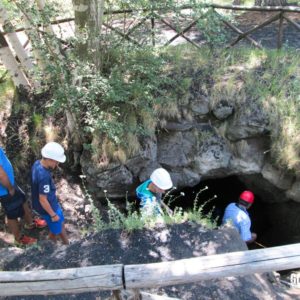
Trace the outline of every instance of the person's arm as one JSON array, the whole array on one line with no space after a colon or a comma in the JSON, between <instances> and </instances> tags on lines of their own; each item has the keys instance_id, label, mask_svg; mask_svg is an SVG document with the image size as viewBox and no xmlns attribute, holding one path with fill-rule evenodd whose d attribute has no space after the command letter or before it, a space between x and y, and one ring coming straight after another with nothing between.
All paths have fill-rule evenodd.
<instances>
[{"instance_id":1,"label":"person's arm","mask_svg":"<svg viewBox=\"0 0 300 300\"><path fill-rule=\"evenodd\" d=\"M2 167L1 165L0 168L0 182L8 191L11 196L14 195L15 191L13 184L12 186L11 184L8 177L6 173Z\"/></svg>"},{"instance_id":2,"label":"person's arm","mask_svg":"<svg viewBox=\"0 0 300 300\"><path fill-rule=\"evenodd\" d=\"M38 183L39 189L38 187L39 193L39 201L41 205L43 208L51 218L52 221L58 221L59 219L59 217L56 213L52 208L48 200L48 195L50 194L51 190L51 177L48 175L44 175L39 179Z\"/></svg>"},{"instance_id":3,"label":"person's arm","mask_svg":"<svg viewBox=\"0 0 300 300\"><path fill-rule=\"evenodd\" d=\"M251 239L246 241L247 244L249 244L255 241L257 237L256 233L251 233Z\"/></svg>"},{"instance_id":4,"label":"person's arm","mask_svg":"<svg viewBox=\"0 0 300 300\"><path fill-rule=\"evenodd\" d=\"M256 237L257 236L252 234L250 229L251 227L251 222L249 221L244 221L240 226L240 233L243 240L248 244L249 244L255 241Z\"/></svg>"},{"instance_id":5,"label":"person's arm","mask_svg":"<svg viewBox=\"0 0 300 300\"><path fill-rule=\"evenodd\" d=\"M39 199L40 203L43 208L50 216L52 221L54 221L54 222L59 220L59 217L53 210L47 199L47 195L39 194Z\"/></svg>"}]
</instances>

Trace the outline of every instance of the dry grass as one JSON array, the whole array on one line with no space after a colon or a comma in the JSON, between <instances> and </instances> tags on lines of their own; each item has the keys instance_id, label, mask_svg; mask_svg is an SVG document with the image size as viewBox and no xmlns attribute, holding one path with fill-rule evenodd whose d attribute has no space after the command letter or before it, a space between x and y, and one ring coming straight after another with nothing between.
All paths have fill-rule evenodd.
<instances>
[{"instance_id":1,"label":"dry grass","mask_svg":"<svg viewBox=\"0 0 300 300\"><path fill-rule=\"evenodd\" d=\"M271 154L273 158L280 166L298 171L300 164L300 55L297 51L286 50L281 52L273 50L256 50L244 48L220 52L216 55L205 51L196 52L192 50L188 53L188 47L184 47L181 55L174 51L174 62L173 71L184 73L188 72L187 66L190 65L192 70L198 70L197 75L198 88L206 86L202 91L209 98L211 108L223 99L235 107L238 114L238 107L243 107L246 115L252 113L250 103L260 108L267 118L271 129ZM160 115L167 119L179 119L183 117L189 118L188 111L184 111L177 103L170 104L170 109L165 110L159 110ZM176 50L180 53L181 47ZM181 61L179 57L185 57Z\"/></svg>"}]
</instances>

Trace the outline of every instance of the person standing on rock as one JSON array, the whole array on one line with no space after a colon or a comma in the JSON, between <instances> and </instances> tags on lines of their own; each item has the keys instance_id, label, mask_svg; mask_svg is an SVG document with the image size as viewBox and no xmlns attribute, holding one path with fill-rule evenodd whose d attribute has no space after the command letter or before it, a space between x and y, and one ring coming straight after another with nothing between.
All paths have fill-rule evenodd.
<instances>
[{"instance_id":1,"label":"person standing on rock","mask_svg":"<svg viewBox=\"0 0 300 300\"><path fill-rule=\"evenodd\" d=\"M238 231L243 241L249 244L255 241L257 237L256 233L250 232L251 226L251 221L247 210L251 207L254 202L254 194L250 191L243 191L239 197L238 203L231 203L226 207L222 222L223 225L227 223L231 223Z\"/></svg>"},{"instance_id":2,"label":"person standing on rock","mask_svg":"<svg viewBox=\"0 0 300 300\"><path fill-rule=\"evenodd\" d=\"M18 221L18 218L24 218L25 222L24 228L28 229L39 228L43 228L47 225L44 220L37 218L33 219L32 213L26 200L25 193L21 189L15 182L14 171L11 163L1 147L0 148L0 200L1 204L4 209L6 216L9 229L14 236L16 245L24 246L29 245L35 244L37 241L37 239L28 236L21 233Z\"/></svg>"},{"instance_id":3,"label":"person standing on rock","mask_svg":"<svg viewBox=\"0 0 300 300\"><path fill-rule=\"evenodd\" d=\"M162 201L161 202L162 194L167 190L173 187L173 184L170 175L166 170L162 168L158 168L151 173L150 179L138 186L136 190L136 194L140 202L141 213L143 217L156 216L163 214L161 209Z\"/></svg>"},{"instance_id":4,"label":"person standing on rock","mask_svg":"<svg viewBox=\"0 0 300 300\"><path fill-rule=\"evenodd\" d=\"M66 162L66 158L63 147L59 144L55 142L49 142L41 149L42 159L35 162L32 167L32 201L34 209L46 220L50 232L48 237L55 242L59 236L64 244L69 244L67 235L64 224L64 215L56 195L56 188L52 176L51 171L57 168L58 164Z\"/></svg>"}]
</instances>

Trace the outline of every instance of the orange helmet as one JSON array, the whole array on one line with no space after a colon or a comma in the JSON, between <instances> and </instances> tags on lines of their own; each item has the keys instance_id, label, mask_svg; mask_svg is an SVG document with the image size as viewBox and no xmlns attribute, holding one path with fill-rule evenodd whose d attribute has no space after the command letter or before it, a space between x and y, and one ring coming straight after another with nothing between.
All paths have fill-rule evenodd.
<instances>
[{"instance_id":1,"label":"orange helmet","mask_svg":"<svg viewBox=\"0 0 300 300\"><path fill-rule=\"evenodd\" d=\"M250 191L243 191L240 196L239 198L242 200L244 200L246 202L251 204L254 203L254 194Z\"/></svg>"}]
</instances>

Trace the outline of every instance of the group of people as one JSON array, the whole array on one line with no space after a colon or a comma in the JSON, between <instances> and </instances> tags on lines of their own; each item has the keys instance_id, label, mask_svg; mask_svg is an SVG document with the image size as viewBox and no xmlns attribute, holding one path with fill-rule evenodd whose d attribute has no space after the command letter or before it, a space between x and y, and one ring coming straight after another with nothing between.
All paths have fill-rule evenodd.
<instances>
[{"instance_id":1,"label":"group of people","mask_svg":"<svg viewBox=\"0 0 300 300\"><path fill-rule=\"evenodd\" d=\"M22 245L29 245L38 242L35 238L22 234L21 233L18 220L24 217L26 229L41 228L48 226L49 230L49 238L55 242L59 237L65 245L69 243L64 224L64 215L57 198L55 185L52 176L51 171L57 168L58 164L66 162L66 157L62 146L55 142L49 142L42 148L41 153L42 158L38 160L33 164L31 172L31 182L32 208L39 214L40 218L33 218L31 210L26 199L25 194L17 184L15 180L13 168L9 160L0 146L0 202L5 212L8 226L15 238L16 243ZM136 188L136 195L140 201L141 215L144 217L162 214L162 194L173 187L173 183L170 174L163 168L158 168L152 172L151 177ZM254 194L250 191L243 191L240 196L237 203L231 203L227 206L222 220L222 224L231 223L238 231L242 239L248 244L256 240L256 234L251 232L251 221L247 211L254 202Z\"/></svg>"},{"instance_id":2,"label":"group of people","mask_svg":"<svg viewBox=\"0 0 300 300\"><path fill-rule=\"evenodd\" d=\"M163 203L162 200L162 194L173 187L173 184L169 172L162 168L155 169L149 179L137 187L136 194L140 202L141 212L142 216L160 215L162 211L161 207ZM251 243L255 241L257 236L255 233L251 232L251 220L247 211L254 203L254 194L250 191L243 191L240 195L238 201L235 203L231 203L226 207L222 221L223 225L230 223L233 227L237 229L243 241L247 243Z\"/></svg>"},{"instance_id":3,"label":"group of people","mask_svg":"<svg viewBox=\"0 0 300 300\"><path fill-rule=\"evenodd\" d=\"M33 218L32 212L28 204L25 194L17 184L15 180L13 166L2 148L0 146L0 202L4 210L6 216L9 229L14 236L16 245L31 245L37 242L35 238L22 234L19 225L19 219L23 218L25 222L25 229L43 228L48 226L49 230L49 238L55 242L59 237L65 245L69 243L64 224L64 216L56 195L56 188L52 176L51 171L57 168L58 164L66 162L66 157L64 153L64 148L59 144L55 142L49 142L42 148L41 153L42 158L38 160L33 164L31 172L31 183L32 207L39 215L39 217Z\"/></svg>"}]
</instances>

